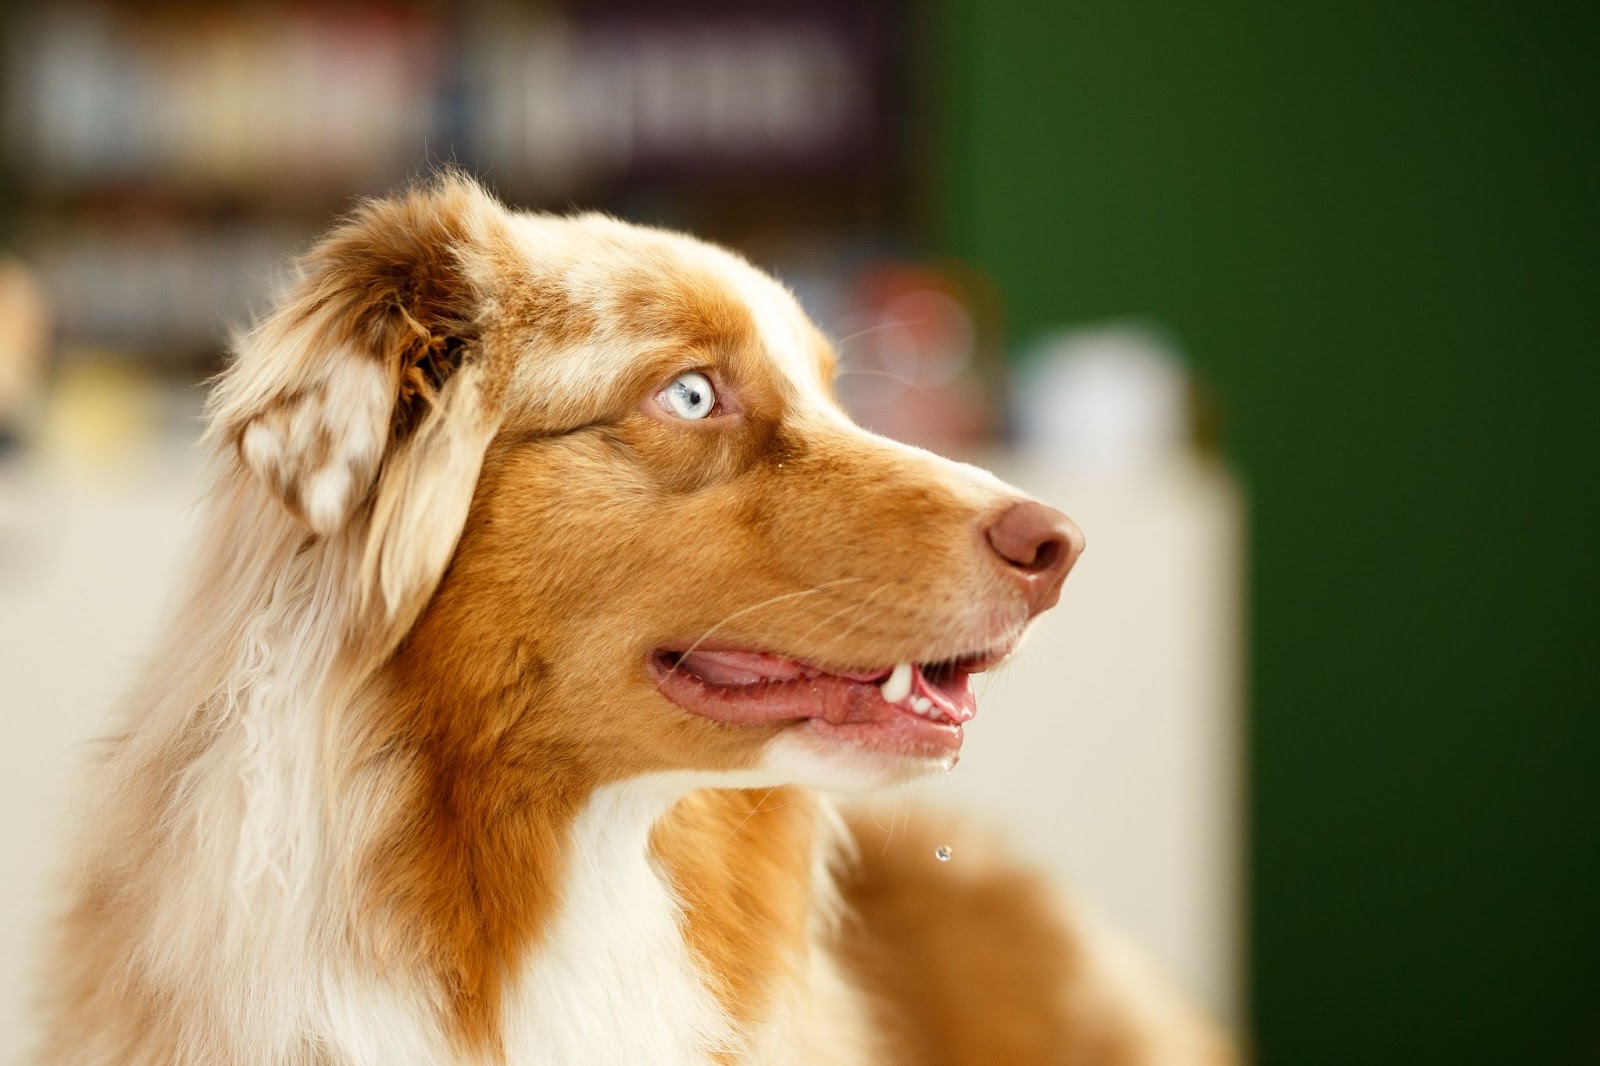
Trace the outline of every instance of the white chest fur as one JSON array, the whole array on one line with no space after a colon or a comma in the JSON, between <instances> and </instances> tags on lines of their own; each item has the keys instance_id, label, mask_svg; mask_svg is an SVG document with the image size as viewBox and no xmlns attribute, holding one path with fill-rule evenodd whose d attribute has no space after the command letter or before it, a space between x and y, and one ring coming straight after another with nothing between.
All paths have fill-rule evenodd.
<instances>
[{"instance_id":1,"label":"white chest fur","mask_svg":"<svg viewBox=\"0 0 1600 1066\"><path fill-rule=\"evenodd\" d=\"M650 828L682 791L663 788L659 782L632 782L601 789L592 797L574 825L561 907L546 934L532 951L507 1001L505 1044L509 1066L540 1064L702 1066L713 1052L739 1048L739 1036L694 964L684 939L681 907L647 852Z\"/></svg>"}]
</instances>

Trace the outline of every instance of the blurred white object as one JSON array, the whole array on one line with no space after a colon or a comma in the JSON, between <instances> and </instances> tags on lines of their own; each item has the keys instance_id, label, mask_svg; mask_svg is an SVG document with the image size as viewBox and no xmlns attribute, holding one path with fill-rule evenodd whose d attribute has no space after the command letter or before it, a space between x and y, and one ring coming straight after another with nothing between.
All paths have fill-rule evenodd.
<instances>
[{"instance_id":1,"label":"blurred white object","mask_svg":"<svg viewBox=\"0 0 1600 1066\"><path fill-rule=\"evenodd\" d=\"M1069 512L1085 529L1089 548L1066 585L1060 607L1046 616L1010 665L979 683L979 709L957 771L918 787L922 797L1007 828L1018 847L1067 883L1225 1019L1237 1022L1242 993L1240 838L1241 502L1225 471L1192 461L1176 461L1117 481L1079 475L1052 462L992 454L978 458L1001 476ZM118 480L28 476L0 480L0 498L13 503L26 537L0 576L0 848L11 860L0 872L0 1062L17 1062L35 1033L34 972L59 894L68 798L87 784L74 773L134 674L185 567L192 504L201 488L198 467L189 455Z\"/></svg>"},{"instance_id":2,"label":"blurred white object","mask_svg":"<svg viewBox=\"0 0 1600 1066\"><path fill-rule=\"evenodd\" d=\"M1016 384L1015 400L1022 443L1028 454L1066 464L1085 473L1118 476L1160 465L1183 447L1191 432L1188 409L1189 377L1176 348L1157 331L1133 325L1111 325L1051 334L1033 348Z\"/></svg>"},{"instance_id":3,"label":"blurred white object","mask_svg":"<svg viewBox=\"0 0 1600 1066\"><path fill-rule=\"evenodd\" d=\"M960 765L950 774L911 787L918 799L977 816L1008 831L1014 844L1060 879L1226 1022L1240 1023L1244 995L1242 804L1243 730L1243 501L1230 476L1220 467L1184 456L1115 480L1074 471L1040 457L985 456L980 460L1003 478L1069 513L1085 531L1087 548L1065 585L1059 606L1042 618L1011 662L977 682L978 716L969 726Z\"/></svg>"}]
</instances>

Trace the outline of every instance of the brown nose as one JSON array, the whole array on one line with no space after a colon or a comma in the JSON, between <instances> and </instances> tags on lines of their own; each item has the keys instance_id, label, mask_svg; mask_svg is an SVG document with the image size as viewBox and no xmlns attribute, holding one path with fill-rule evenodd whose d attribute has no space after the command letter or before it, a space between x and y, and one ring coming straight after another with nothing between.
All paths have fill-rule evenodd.
<instances>
[{"instance_id":1,"label":"brown nose","mask_svg":"<svg viewBox=\"0 0 1600 1066\"><path fill-rule=\"evenodd\" d=\"M1035 501L1020 501L1000 513L984 531L987 541L1006 568L1021 584L1033 615L1046 610L1057 602L1063 581L1084 547L1083 534L1077 525L1063 513Z\"/></svg>"}]
</instances>

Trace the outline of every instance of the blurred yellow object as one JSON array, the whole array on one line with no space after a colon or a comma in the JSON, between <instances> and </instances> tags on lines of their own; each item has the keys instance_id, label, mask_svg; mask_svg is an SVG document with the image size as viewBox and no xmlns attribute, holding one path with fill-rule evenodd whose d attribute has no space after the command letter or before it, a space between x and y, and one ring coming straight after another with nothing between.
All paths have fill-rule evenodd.
<instances>
[{"instance_id":1,"label":"blurred yellow object","mask_svg":"<svg viewBox=\"0 0 1600 1066\"><path fill-rule=\"evenodd\" d=\"M63 359L45 408L40 442L42 454L49 464L71 474L93 475L125 473L147 460L158 442L161 423L161 387L159 381L131 359L120 358L112 351L79 351Z\"/></svg>"},{"instance_id":2,"label":"blurred yellow object","mask_svg":"<svg viewBox=\"0 0 1600 1066\"><path fill-rule=\"evenodd\" d=\"M48 306L32 270L18 259L0 260L0 431L20 419L38 390L49 338L49 319Z\"/></svg>"}]
</instances>

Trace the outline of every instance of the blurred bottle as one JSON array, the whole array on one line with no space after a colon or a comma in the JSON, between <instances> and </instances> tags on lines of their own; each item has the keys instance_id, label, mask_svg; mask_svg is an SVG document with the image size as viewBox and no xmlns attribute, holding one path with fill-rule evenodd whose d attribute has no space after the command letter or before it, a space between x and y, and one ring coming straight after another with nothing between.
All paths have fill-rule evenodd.
<instances>
[{"instance_id":1,"label":"blurred bottle","mask_svg":"<svg viewBox=\"0 0 1600 1066\"><path fill-rule=\"evenodd\" d=\"M1028 456L1071 468L1074 472L1109 478L1131 478L1166 465L1187 451L1193 432L1190 374L1175 345L1159 331L1138 325L1116 324L1047 334L1028 351L1013 392L1021 448Z\"/></svg>"}]
</instances>

